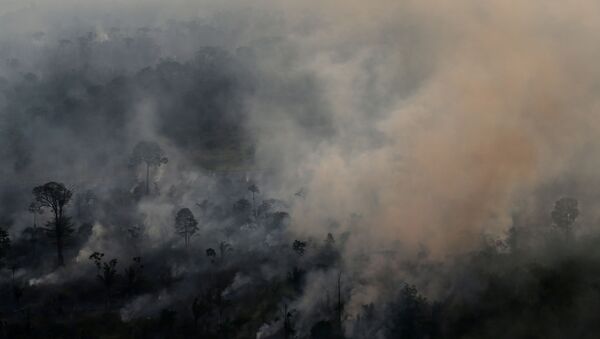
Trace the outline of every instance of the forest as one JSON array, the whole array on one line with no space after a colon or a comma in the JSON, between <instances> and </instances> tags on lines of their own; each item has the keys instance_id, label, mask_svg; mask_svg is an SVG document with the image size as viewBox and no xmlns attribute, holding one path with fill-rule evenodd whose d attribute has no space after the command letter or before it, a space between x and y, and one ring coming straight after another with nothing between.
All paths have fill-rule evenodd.
<instances>
[{"instance_id":1,"label":"forest","mask_svg":"<svg viewBox=\"0 0 600 339\"><path fill-rule=\"evenodd\" d=\"M23 1L0 1L0 230L0 338L140 338L275 339L596 338L600 337L600 209L598 159L600 122L598 88L600 73L592 66L600 55L596 43L599 4L586 0L577 5L532 1L509 8L500 0L479 4L464 0L454 2L377 0L372 4L349 1L224 1Z\"/></svg>"}]
</instances>

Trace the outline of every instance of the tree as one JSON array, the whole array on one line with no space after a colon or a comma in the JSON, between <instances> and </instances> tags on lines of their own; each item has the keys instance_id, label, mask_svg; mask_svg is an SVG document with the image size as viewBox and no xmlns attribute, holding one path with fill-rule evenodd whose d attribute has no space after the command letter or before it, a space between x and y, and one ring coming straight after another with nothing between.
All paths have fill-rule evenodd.
<instances>
[{"instance_id":1,"label":"tree","mask_svg":"<svg viewBox=\"0 0 600 339\"><path fill-rule=\"evenodd\" d=\"M338 272L337 287L337 298L338 296L336 309L337 315L337 325L339 333L342 333L342 316L344 309L344 304L342 300L341 293L341 281L342 271Z\"/></svg>"},{"instance_id":2,"label":"tree","mask_svg":"<svg viewBox=\"0 0 600 339\"><path fill-rule=\"evenodd\" d=\"M284 304L283 321L283 326L284 338L287 339L293 336L295 332L295 331L292 320L295 310L288 310L288 303Z\"/></svg>"},{"instance_id":3,"label":"tree","mask_svg":"<svg viewBox=\"0 0 600 339\"><path fill-rule=\"evenodd\" d=\"M157 144L153 142L141 141L134 148L130 160L130 164L133 166L137 166L145 163L146 169L145 192L147 196L149 193L149 173L151 167L157 167L168 162L168 159L165 155L161 147Z\"/></svg>"},{"instance_id":4,"label":"tree","mask_svg":"<svg viewBox=\"0 0 600 339\"><path fill-rule=\"evenodd\" d=\"M213 248L209 248L206 250L206 254L209 259L214 263L214 261L216 256L216 252Z\"/></svg>"},{"instance_id":5,"label":"tree","mask_svg":"<svg viewBox=\"0 0 600 339\"><path fill-rule=\"evenodd\" d=\"M306 242L295 240L293 243L292 248L299 256L303 256L305 252L306 244Z\"/></svg>"},{"instance_id":6,"label":"tree","mask_svg":"<svg viewBox=\"0 0 600 339\"><path fill-rule=\"evenodd\" d=\"M106 262L103 261L104 253L95 252L88 258L93 261L97 268L97 278L104 286L106 290L106 303L107 309L110 305L110 301L111 289L115 283L118 275L116 267L117 263L117 259L111 259L110 261Z\"/></svg>"},{"instance_id":7,"label":"tree","mask_svg":"<svg viewBox=\"0 0 600 339\"><path fill-rule=\"evenodd\" d=\"M28 235L31 243L32 249L32 255L35 256L38 232L37 221L37 216L44 213L39 202L34 201L29 204L28 211L33 215L33 223L31 227L27 227L23 232L23 233Z\"/></svg>"},{"instance_id":8,"label":"tree","mask_svg":"<svg viewBox=\"0 0 600 339\"><path fill-rule=\"evenodd\" d=\"M219 245L220 256L222 261L223 261L226 253L233 250L232 246L228 243L226 241L222 241Z\"/></svg>"},{"instance_id":9,"label":"tree","mask_svg":"<svg viewBox=\"0 0 600 339\"><path fill-rule=\"evenodd\" d=\"M257 212L255 199L255 195L261 192L259 190L257 186L258 185L252 184L248 187L248 191L250 191L252 195L253 209L254 218L256 219L257 217Z\"/></svg>"},{"instance_id":10,"label":"tree","mask_svg":"<svg viewBox=\"0 0 600 339\"><path fill-rule=\"evenodd\" d=\"M331 322L325 320L321 320L312 326L310 333L310 339L331 339L336 337L335 329Z\"/></svg>"},{"instance_id":11,"label":"tree","mask_svg":"<svg viewBox=\"0 0 600 339\"><path fill-rule=\"evenodd\" d=\"M72 196L72 192L61 183L53 182L49 182L43 185L33 188L33 193L35 200L40 206L40 208L47 208L51 210L53 217L51 221L47 222L45 230L48 235L56 240L57 257L59 266L64 266L63 248L65 239L73 233L73 229L69 218L65 213L65 207L69 202Z\"/></svg>"},{"instance_id":12,"label":"tree","mask_svg":"<svg viewBox=\"0 0 600 339\"><path fill-rule=\"evenodd\" d=\"M12 275L12 291L14 300L17 307L18 309L19 303L23 295L24 290L24 286L16 281L15 277L15 273L18 268L15 264L11 267Z\"/></svg>"},{"instance_id":13,"label":"tree","mask_svg":"<svg viewBox=\"0 0 600 339\"><path fill-rule=\"evenodd\" d=\"M0 260L3 260L6 256L7 255L10 248L11 244L10 238L8 232L2 228L0 228ZM4 266L4 262L0 261L0 267Z\"/></svg>"},{"instance_id":14,"label":"tree","mask_svg":"<svg viewBox=\"0 0 600 339\"><path fill-rule=\"evenodd\" d=\"M556 201L553 211L551 212L551 216L555 225L564 231L568 234L570 232L572 224L574 223L579 214L578 204L578 200L571 198L565 197Z\"/></svg>"},{"instance_id":15,"label":"tree","mask_svg":"<svg viewBox=\"0 0 600 339\"><path fill-rule=\"evenodd\" d=\"M140 248L140 244L145 232L146 228L145 224L142 222L137 222L130 226L127 230L128 238L129 238L131 242L134 249L134 252L139 254L141 252Z\"/></svg>"},{"instance_id":16,"label":"tree","mask_svg":"<svg viewBox=\"0 0 600 339\"><path fill-rule=\"evenodd\" d=\"M36 228L37 226L37 215L39 214L43 214L43 210L41 205L39 202L35 201L31 202L28 208L28 211L32 214L33 218L33 228Z\"/></svg>"},{"instance_id":17,"label":"tree","mask_svg":"<svg viewBox=\"0 0 600 339\"><path fill-rule=\"evenodd\" d=\"M288 272L287 276L287 280L289 283L293 288L296 293L300 294L302 291L302 289L306 274L306 271L296 266L294 266L292 270Z\"/></svg>"},{"instance_id":18,"label":"tree","mask_svg":"<svg viewBox=\"0 0 600 339\"><path fill-rule=\"evenodd\" d=\"M387 311L385 328L387 337L394 338L400 338L419 339L432 338L431 333L432 329L431 324L431 307L426 298L419 294L415 286L411 285L406 285L400 292L398 298L389 304L386 311Z\"/></svg>"},{"instance_id":19,"label":"tree","mask_svg":"<svg viewBox=\"0 0 600 339\"><path fill-rule=\"evenodd\" d=\"M334 246L335 242L335 240L332 234L330 233L328 233L326 237L325 242L326 246Z\"/></svg>"},{"instance_id":20,"label":"tree","mask_svg":"<svg viewBox=\"0 0 600 339\"><path fill-rule=\"evenodd\" d=\"M141 257L138 256L133 258L133 263L129 267L125 269L126 285L126 290L129 295L133 295L139 287L142 280L142 274L144 266L141 262Z\"/></svg>"},{"instance_id":21,"label":"tree","mask_svg":"<svg viewBox=\"0 0 600 339\"><path fill-rule=\"evenodd\" d=\"M195 233L198 229L198 223L195 218L193 214L189 208L182 208L177 212L175 221L175 225L176 231L180 236L184 237L185 243L186 249L189 244L189 240Z\"/></svg>"}]
</instances>

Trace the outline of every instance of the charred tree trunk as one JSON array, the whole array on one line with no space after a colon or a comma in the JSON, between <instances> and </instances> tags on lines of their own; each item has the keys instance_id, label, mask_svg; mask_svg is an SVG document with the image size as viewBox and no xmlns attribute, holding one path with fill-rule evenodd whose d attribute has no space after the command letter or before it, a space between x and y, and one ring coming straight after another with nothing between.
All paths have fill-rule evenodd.
<instances>
[{"instance_id":1,"label":"charred tree trunk","mask_svg":"<svg viewBox=\"0 0 600 339\"><path fill-rule=\"evenodd\" d=\"M62 224L63 220L63 216L62 208L60 208L55 211L54 230L56 240L57 258L57 262L58 266L64 266L63 247L63 226Z\"/></svg>"}]
</instances>

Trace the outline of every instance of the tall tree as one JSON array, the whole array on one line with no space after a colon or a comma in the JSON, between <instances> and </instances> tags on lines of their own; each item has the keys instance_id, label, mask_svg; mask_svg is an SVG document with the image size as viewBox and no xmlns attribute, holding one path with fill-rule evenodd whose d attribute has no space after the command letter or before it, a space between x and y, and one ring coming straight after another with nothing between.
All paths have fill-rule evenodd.
<instances>
[{"instance_id":1,"label":"tall tree","mask_svg":"<svg viewBox=\"0 0 600 339\"><path fill-rule=\"evenodd\" d=\"M8 253L9 250L11 246L11 243L9 235L7 231L2 228L0 228L0 268L4 266L4 259Z\"/></svg>"},{"instance_id":2,"label":"tall tree","mask_svg":"<svg viewBox=\"0 0 600 339\"><path fill-rule=\"evenodd\" d=\"M175 225L176 231L180 236L184 237L186 249L188 247L191 236L193 236L198 229L198 223L195 218L193 214L189 208L182 208L177 212L175 221Z\"/></svg>"},{"instance_id":3,"label":"tall tree","mask_svg":"<svg viewBox=\"0 0 600 339\"><path fill-rule=\"evenodd\" d=\"M73 230L70 219L65 213L65 207L69 202L73 193L61 183L53 182L49 182L43 185L33 188L33 193L35 200L39 204L41 208L47 208L51 210L52 214L52 219L46 225L45 230L50 237L55 239L57 252L58 266L64 266L64 262L63 251L65 239L72 234Z\"/></svg>"},{"instance_id":4,"label":"tall tree","mask_svg":"<svg viewBox=\"0 0 600 339\"><path fill-rule=\"evenodd\" d=\"M168 162L168 159L165 155L163 150L157 143L145 141L140 141L134 148L130 160L130 164L133 166L137 166L143 164L145 165L146 173L145 187L145 191L146 195L149 194L149 176L151 167L157 167Z\"/></svg>"},{"instance_id":5,"label":"tall tree","mask_svg":"<svg viewBox=\"0 0 600 339\"><path fill-rule=\"evenodd\" d=\"M39 202L35 201L34 201L32 202L31 202L28 208L28 211L32 214L33 218L33 228L36 228L37 226L37 215L43 213L43 211L42 207Z\"/></svg>"},{"instance_id":6,"label":"tall tree","mask_svg":"<svg viewBox=\"0 0 600 339\"><path fill-rule=\"evenodd\" d=\"M256 219L257 217L257 211L255 199L255 195L259 193L260 192L257 186L258 185L252 184L248 187L248 191L250 191L252 195L253 209L254 218Z\"/></svg>"},{"instance_id":7,"label":"tall tree","mask_svg":"<svg viewBox=\"0 0 600 339\"><path fill-rule=\"evenodd\" d=\"M31 227L27 227L24 231L24 235L25 234L29 235L29 239L31 243L32 249L32 254L35 258L36 252L36 247L38 239L38 235L37 218L38 215L43 213L43 209L41 207L40 202L34 201L29 204L28 211L33 215L33 223Z\"/></svg>"}]
</instances>

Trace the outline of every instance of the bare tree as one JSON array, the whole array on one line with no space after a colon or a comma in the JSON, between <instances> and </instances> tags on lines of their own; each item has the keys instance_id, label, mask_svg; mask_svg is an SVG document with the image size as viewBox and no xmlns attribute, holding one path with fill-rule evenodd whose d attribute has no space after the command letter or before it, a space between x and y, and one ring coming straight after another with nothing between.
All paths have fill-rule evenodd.
<instances>
[{"instance_id":1,"label":"bare tree","mask_svg":"<svg viewBox=\"0 0 600 339\"><path fill-rule=\"evenodd\" d=\"M195 218L193 214L189 208L182 208L177 212L175 221L175 225L176 231L180 236L184 237L186 249L188 247L190 238L193 236L198 229L198 223Z\"/></svg>"},{"instance_id":2,"label":"bare tree","mask_svg":"<svg viewBox=\"0 0 600 339\"><path fill-rule=\"evenodd\" d=\"M32 202L31 202L28 208L28 211L32 214L33 218L33 228L36 228L37 226L37 215L44 213L41 205L38 201L34 201Z\"/></svg>"},{"instance_id":3,"label":"bare tree","mask_svg":"<svg viewBox=\"0 0 600 339\"><path fill-rule=\"evenodd\" d=\"M164 152L161 147L157 144L153 142L141 141L134 148L130 160L130 164L133 166L137 166L143 164L146 166L146 170L145 191L146 195L149 194L149 175L151 167L157 167L168 162L168 158L165 156Z\"/></svg>"},{"instance_id":4,"label":"bare tree","mask_svg":"<svg viewBox=\"0 0 600 339\"><path fill-rule=\"evenodd\" d=\"M53 219L47 223L45 229L48 235L56 240L57 257L59 266L64 266L63 248L65 239L72 234L73 230L69 217L65 213L65 207L69 202L73 193L61 183L53 182L49 182L43 185L33 188L33 193L35 200L40 206L40 208L49 208L53 215Z\"/></svg>"},{"instance_id":5,"label":"bare tree","mask_svg":"<svg viewBox=\"0 0 600 339\"><path fill-rule=\"evenodd\" d=\"M29 240L31 244L32 248L31 254L35 257L38 238L38 233L39 229L37 226L37 219L38 215L43 214L43 210L39 202L34 201L29 204L28 211L33 215L33 223L31 227L27 227L23 232L25 234L29 236Z\"/></svg>"},{"instance_id":6,"label":"bare tree","mask_svg":"<svg viewBox=\"0 0 600 339\"><path fill-rule=\"evenodd\" d=\"M252 184L248 187L248 191L250 191L252 195L253 209L253 213L255 220L257 217L257 211L255 199L255 195L261 192L259 190L257 186L258 185Z\"/></svg>"}]
</instances>

